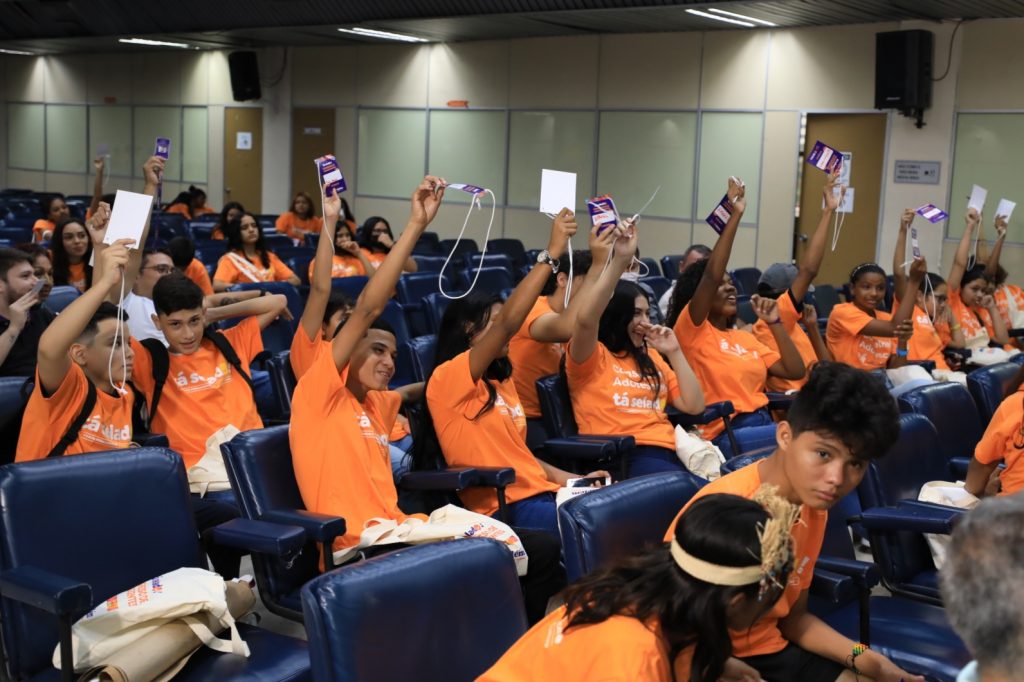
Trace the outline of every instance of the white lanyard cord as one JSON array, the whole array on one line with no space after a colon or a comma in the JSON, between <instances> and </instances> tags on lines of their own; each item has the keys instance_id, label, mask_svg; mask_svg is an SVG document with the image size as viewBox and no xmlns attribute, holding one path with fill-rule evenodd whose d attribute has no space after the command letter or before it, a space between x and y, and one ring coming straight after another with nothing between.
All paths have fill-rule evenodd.
<instances>
[{"instance_id":1,"label":"white lanyard cord","mask_svg":"<svg viewBox=\"0 0 1024 682\"><path fill-rule=\"evenodd\" d=\"M487 229L482 251L479 258L474 277L468 288L463 294L453 295L445 291L443 281L444 273L447 268L459 245L467 228L474 206L480 211L482 207L478 194L473 194L462 228L438 276L438 288L440 293L449 300L458 300L467 296L474 288L482 268L487 249L495 214L496 199L491 189L484 189L484 193L490 195L492 203L491 214Z\"/></svg>"}]
</instances>

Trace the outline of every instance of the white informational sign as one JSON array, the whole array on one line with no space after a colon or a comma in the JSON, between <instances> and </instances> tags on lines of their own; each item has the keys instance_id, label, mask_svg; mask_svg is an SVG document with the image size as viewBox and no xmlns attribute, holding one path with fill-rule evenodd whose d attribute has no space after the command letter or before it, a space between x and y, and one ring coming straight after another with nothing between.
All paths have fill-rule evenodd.
<instances>
[{"instance_id":1,"label":"white informational sign","mask_svg":"<svg viewBox=\"0 0 1024 682\"><path fill-rule=\"evenodd\" d=\"M850 182L852 163L852 152L841 152L843 160L840 171L839 184L849 186Z\"/></svg>"},{"instance_id":2,"label":"white informational sign","mask_svg":"<svg viewBox=\"0 0 1024 682\"><path fill-rule=\"evenodd\" d=\"M252 132L236 132L236 150L252 150Z\"/></svg>"},{"instance_id":3,"label":"white informational sign","mask_svg":"<svg viewBox=\"0 0 1024 682\"><path fill-rule=\"evenodd\" d=\"M547 169L542 169L542 180L539 212L556 215L565 207L575 212L577 174L573 173Z\"/></svg>"},{"instance_id":4,"label":"white informational sign","mask_svg":"<svg viewBox=\"0 0 1024 682\"><path fill-rule=\"evenodd\" d=\"M854 199L855 189L847 186L845 195L842 202L837 209L835 213L852 213L854 208ZM837 195L840 190L837 186L834 191ZM822 209L825 209L824 198L822 201Z\"/></svg>"}]
</instances>

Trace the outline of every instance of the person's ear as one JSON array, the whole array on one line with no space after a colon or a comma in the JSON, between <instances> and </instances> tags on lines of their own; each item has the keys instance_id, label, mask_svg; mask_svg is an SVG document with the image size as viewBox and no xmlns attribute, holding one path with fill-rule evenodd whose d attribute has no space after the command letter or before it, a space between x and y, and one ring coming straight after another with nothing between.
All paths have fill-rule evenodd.
<instances>
[{"instance_id":1,"label":"person's ear","mask_svg":"<svg viewBox=\"0 0 1024 682\"><path fill-rule=\"evenodd\" d=\"M84 368L86 364L86 357L87 347L80 343L76 342L71 344L68 351L72 361Z\"/></svg>"},{"instance_id":2,"label":"person's ear","mask_svg":"<svg viewBox=\"0 0 1024 682\"><path fill-rule=\"evenodd\" d=\"M158 314L151 314L151 319L155 327L163 333L162 326L160 322Z\"/></svg>"},{"instance_id":3,"label":"person's ear","mask_svg":"<svg viewBox=\"0 0 1024 682\"><path fill-rule=\"evenodd\" d=\"M777 423L776 436L776 441L777 445L780 450L787 450L791 444L794 436L791 425L786 421L781 421Z\"/></svg>"},{"instance_id":4,"label":"person's ear","mask_svg":"<svg viewBox=\"0 0 1024 682\"><path fill-rule=\"evenodd\" d=\"M562 288L566 288L568 281L568 277L567 273L561 273L561 272L556 275L556 283L557 287Z\"/></svg>"}]
</instances>

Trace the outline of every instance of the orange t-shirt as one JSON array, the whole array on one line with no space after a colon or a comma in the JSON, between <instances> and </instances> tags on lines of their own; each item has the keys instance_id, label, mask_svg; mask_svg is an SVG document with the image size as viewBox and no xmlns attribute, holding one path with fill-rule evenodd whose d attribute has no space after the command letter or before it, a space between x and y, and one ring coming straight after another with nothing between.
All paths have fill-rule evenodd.
<instances>
[{"instance_id":1,"label":"orange t-shirt","mask_svg":"<svg viewBox=\"0 0 1024 682\"><path fill-rule=\"evenodd\" d=\"M943 350L946 344L942 340L937 327L932 322L928 314L915 305L912 315L913 325L913 334L908 343L908 360L931 360L935 362L937 369L948 370L950 369L943 356ZM895 298L893 308L899 308L899 300Z\"/></svg>"},{"instance_id":2,"label":"orange t-shirt","mask_svg":"<svg viewBox=\"0 0 1024 682\"><path fill-rule=\"evenodd\" d=\"M331 278L340 278L367 275L366 270L362 263L358 258L348 255L343 256L336 254L333 257L331 273ZM312 282L314 275L315 258L309 264L308 277Z\"/></svg>"},{"instance_id":3,"label":"orange t-shirt","mask_svg":"<svg viewBox=\"0 0 1024 682\"><path fill-rule=\"evenodd\" d=\"M231 251L220 258L213 279L232 284L259 282L284 281L295 276L293 271L279 259L277 255L272 252L268 252L270 267L265 269L262 261L257 255L253 260L236 251Z\"/></svg>"},{"instance_id":4,"label":"orange t-shirt","mask_svg":"<svg viewBox=\"0 0 1024 682\"><path fill-rule=\"evenodd\" d=\"M769 375L766 383L768 390L780 392L799 390L806 384L811 368L819 361L814 348L807 334L799 323L802 318L802 309L798 310L791 291L787 291L777 298L779 318L783 327L793 342L805 364L806 372L805 377L797 380L785 379ZM767 323L759 319L753 327L753 334L761 343L779 353L778 346Z\"/></svg>"},{"instance_id":5,"label":"orange t-shirt","mask_svg":"<svg viewBox=\"0 0 1024 682\"><path fill-rule=\"evenodd\" d=\"M71 363L69 370L61 384L51 396L44 397L37 370L34 389L27 404L17 445L15 461L27 461L45 458L64 435L83 407L88 389L88 380L78 363ZM129 391L123 396L112 396L97 387L95 405L91 414L80 429L78 436L66 449L65 454L78 454L127 448L131 445L133 393Z\"/></svg>"},{"instance_id":6,"label":"orange t-shirt","mask_svg":"<svg viewBox=\"0 0 1024 682\"><path fill-rule=\"evenodd\" d=\"M1008 329L1014 328L1013 317L1011 313L1010 305L1011 299L1014 307L1018 313L1024 313L1024 290L1015 285L1008 284L1004 284L996 288L994 295L994 299L1005 324Z\"/></svg>"},{"instance_id":7,"label":"orange t-shirt","mask_svg":"<svg viewBox=\"0 0 1024 682\"><path fill-rule=\"evenodd\" d=\"M1021 460L1024 449L1018 446L1024 446L1024 436L1022 436L1022 423L1024 423L1024 390L1019 390L1003 400L997 409L976 448L974 454L975 459L983 465L1003 461L1006 467L1000 475L1001 487L1000 495L1012 495L1024 489L1024 464Z\"/></svg>"},{"instance_id":8,"label":"orange t-shirt","mask_svg":"<svg viewBox=\"0 0 1024 682\"><path fill-rule=\"evenodd\" d=\"M730 630L733 646L733 656L741 658L775 653L782 650L787 644L778 627L778 621L786 618L803 592L809 588L813 578L815 564L821 551L828 515L827 511L802 506L799 520L793 527L791 532L794 542L794 560L793 569L783 594L768 613L755 623L751 629L740 631ZM672 522L665 538L666 543L674 538L676 524L680 516L696 500L709 494L728 493L751 499L762 484L758 461L707 484L694 495Z\"/></svg>"},{"instance_id":9,"label":"orange t-shirt","mask_svg":"<svg viewBox=\"0 0 1024 682\"><path fill-rule=\"evenodd\" d=\"M346 518L346 534L334 541L335 550L357 544L365 524L372 518L385 518L401 522L409 517L398 508L398 497L391 468L388 440L402 400L397 393L389 391L369 391L361 404L347 389L330 353L320 353L312 365L299 381L292 400L292 413L289 437L296 480L306 509L312 512Z\"/></svg>"},{"instance_id":10,"label":"orange t-shirt","mask_svg":"<svg viewBox=\"0 0 1024 682\"><path fill-rule=\"evenodd\" d=\"M573 409L580 433L598 435L633 434L638 445L655 446L675 450L675 432L665 413L666 404L679 398L680 392L676 374L657 352L647 352L660 374L660 391L655 397L653 384L642 378L637 364L632 358L615 356L599 341L592 354L585 362L577 364L568 352L566 356L566 372Z\"/></svg>"},{"instance_id":11,"label":"orange t-shirt","mask_svg":"<svg viewBox=\"0 0 1024 682\"><path fill-rule=\"evenodd\" d=\"M435 368L427 387L426 398L437 436L448 465L454 467L513 467L516 473L516 481L506 490L506 500L511 503L545 492L555 492L559 486L548 480L543 469L525 444L526 420L512 379L500 382L490 381L498 394L495 403L488 411L477 417L489 398L484 378L473 382L469 366L469 350ZM497 500L493 490L484 488L470 488L459 493L466 507L478 513L490 515L498 509Z\"/></svg>"},{"instance_id":12,"label":"orange t-shirt","mask_svg":"<svg viewBox=\"0 0 1024 682\"><path fill-rule=\"evenodd\" d=\"M668 645L661 637L655 625L648 625L633 617L622 615L613 616L600 623L576 626L566 631L567 619L565 606L561 606L536 624L507 651L477 682L520 682L524 680L557 680L561 682L591 682L597 680L672 682L673 676L668 657ZM693 647L687 647L677 656L674 666L675 682L688 682L692 665Z\"/></svg>"},{"instance_id":13,"label":"orange t-shirt","mask_svg":"<svg viewBox=\"0 0 1024 682\"><path fill-rule=\"evenodd\" d=\"M185 269L183 274L199 286L205 296L208 296L214 293L209 275L203 263L197 259L193 258L189 265Z\"/></svg>"},{"instance_id":14,"label":"orange t-shirt","mask_svg":"<svg viewBox=\"0 0 1024 682\"><path fill-rule=\"evenodd\" d=\"M163 212L166 213L179 214L183 216L188 220L193 219L188 205L184 203L176 203L166 208Z\"/></svg>"},{"instance_id":15,"label":"orange t-shirt","mask_svg":"<svg viewBox=\"0 0 1024 682\"><path fill-rule=\"evenodd\" d=\"M706 319L698 326L694 324L687 305L679 316L674 331L687 360L699 381L707 404L728 400L732 402L737 413L751 413L767 405L768 399L764 392L769 368L781 358L780 354L762 343L751 333L736 329L718 329ZM722 420L716 420L710 424L698 427L702 437L709 440L718 436L725 429Z\"/></svg>"},{"instance_id":16,"label":"orange t-shirt","mask_svg":"<svg viewBox=\"0 0 1024 682\"><path fill-rule=\"evenodd\" d=\"M379 268L380 264L384 262L388 254L386 253L375 253L365 248L362 249L363 253L375 269Z\"/></svg>"},{"instance_id":17,"label":"orange t-shirt","mask_svg":"<svg viewBox=\"0 0 1024 682\"><path fill-rule=\"evenodd\" d=\"M873 316L857 307L854 303L844 303L835 306L829 317L826 334L828 346L835 361L842 362L859 369L870 370L886 367L890 356L897 352L898 340L894 337L869 336L861 333L868 324L876 319L886 321L893 319L891 313L877 309Z\"/></svg>"},{"instance_id":18,"label":"orange t-shirt","mask_svg":"<svg viewBox=\"0 0 1024 682\"><path fill-rule=\"evenodd\" d=\"M955 319L959 322L964 336L966 348L971 349L985 348L989 346L990 336L973 310L973 309L964 304L960 296L960 289L950 289L948 295L948 303Z\"/></svg>"},{"instance_id":19,"label":"orange t-shirt","mask_svg":"<svg viewBox=\"0 0 1024 682\"><path fill-rule=\"evenodd\" d=\"M84 293L87 288L86 264L83 262L81 263L69 263L68 268L68 284L73 286L81 292Z\"/></svg>"},{"instance_id":20,"label":"orange t-shirt","mask_svg":"<svg viewBox=\"0 0 1024 682\"><path fill-rule=\"evenodd\" d=\"M214 432L230 424L242 431L263 428L251 389L209 340L204 339L197 351L189 355L170 354L168 375L152 426L152 432L166 434L171 448L181 454L187 467L194 465L204 454L207 440ZM239 357L243 369L251 376L250 361L264 349L257 318L251 317L223 332ZM132 381L150 404L154 389L152 357L133 337L131 341L135 355Z\"/></svg>"},{"instance_id":21,"label":"orange t-shirt","mask_svg":"<svg viewBox=\"0 0 1024 682\"><path fill-rule=\"evenodd\" d=\"M322 230L323 222L321 217L313 216L307 219L303 219L293 212L289 211L280 215L275 222L276 229L279 233L286 234L294 240L302 241L306 234L317 234Z\"/></svg>"},{"instance_id":22,"label":"orange t-shirt","mask_svg":"<svg viewBox=\"0 0 1024 682\"><path fill-rule=\"evenodd\" d=\"M41 218L36 221L33 226L32 231L33 236L32 239L34 243L39 243L45 241L44 236L44 232L48 232L52 233L55 229L56 225L54 222L44 218Z\"/></svg>"},{"instance_id":23,"label":"orange t-shirt","mask_svg":"<svg viewBox=\"0 0 1024 682\"><path fill-rule=\"evenodd\" d=\"M299 324L290 347L289 360L296 380L300 380L313 365L322 351L327 350L330 354L331 342L326 340L318 333L315 339L310 339L301 324Z\"/></svg>"},{"instance_id":24,"label":"orange t-shirt","mask_svg":"<svg viewBox=\"0 0 1024 682\"><path fill-rule=\"evenodd\" d=\"M520 328L510 340L508 356L513 368L512 378L527 418L540 418L541 412L535 381L542 377L558 373L562 352L562 344L537 342L530 335L530 329L535 321L546 314L555 314L544 295L537 299Z\"/></svg>"}]
</instances>

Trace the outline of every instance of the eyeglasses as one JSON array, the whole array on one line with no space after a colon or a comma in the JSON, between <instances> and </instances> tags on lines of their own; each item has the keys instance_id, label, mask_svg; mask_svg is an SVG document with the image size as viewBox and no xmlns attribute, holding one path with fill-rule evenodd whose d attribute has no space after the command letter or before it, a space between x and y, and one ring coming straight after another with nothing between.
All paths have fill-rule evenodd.
<instances>
[{"instance_id":1,"label":"eyeglasses","mask_svg":"<svg viewBox=\"0 0 1024 682\"><path fill-rule=\"evenodd\" d=\"M160 264L162 265L151 266L147 266L139 269L144 270L154 270L161 275L167 275L172 273L175 269L173 265Z\"/></svg>"}]
</instances>

